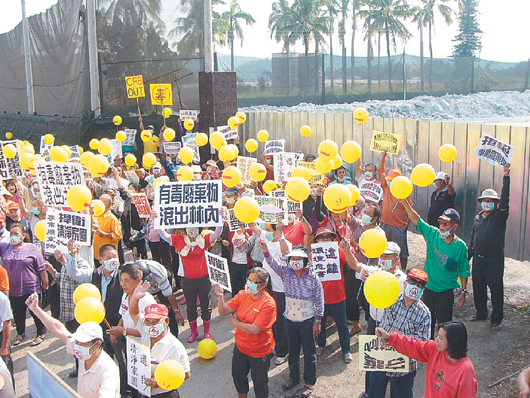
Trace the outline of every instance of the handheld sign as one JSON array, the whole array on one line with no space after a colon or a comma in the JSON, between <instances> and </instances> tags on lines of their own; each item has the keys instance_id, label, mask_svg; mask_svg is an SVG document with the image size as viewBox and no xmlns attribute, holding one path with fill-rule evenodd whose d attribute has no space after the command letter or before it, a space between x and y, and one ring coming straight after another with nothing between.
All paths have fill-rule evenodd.
<instances>
[{"instance_id":1,"label":"handheld sign","mask_svg":"<svg viewBox=\"0 0 530 398\"><path fill-rule=\"evenodd\" d=\"M372 151L383 152L385 151L390 154L399 154L401 143L402 136L400 135L376 131L374 130L371 142L370 149Z\"/></svg>"},{"instance_id":2,"label":"handheld sign","mask_svg":"<svg viewBox=\"0 0 530 398\"><path fill-rule=\"evenodd\" d=\"M143 79L143 75L137 75L125 77L126 87L128 98L136 98L145 97L145 91Z\"/></svg>"},{"instance_id":3,"label":"handheld sign","mask_svg":"<svg viewBox=\"0 0 530 398\"><path fill-rule=\"evenodd\" d=\"M408 357L398 352L383 339L378 338L372 335L359 335L359 370L366 371L394 372L403 373L409 373L410 361Z\"/></svg>"},{"instance_id":4,"label":"handheld sign","mask_svg":"<svg viewBox=\"0 0 530 398\"><path fill-rule=\"evenodd\" d=\"M483 134L479 144L475 153L476 157L487 162L488 163L500 168L504 168L505 165L511 162L511 159L515 150L515 147L509 144L503 142L487 134Z\"/></svg>"},{"instance_id":5,"label":"handheld sign","mask_svg":"<svg viewBox=\"0 0 530 398\"><path fill-rule=\"evenodd\" d=\"M173 105L172 88L172 84L150 84L150 89L151 99L152 105Z\"/></svg>"}]
</instances>

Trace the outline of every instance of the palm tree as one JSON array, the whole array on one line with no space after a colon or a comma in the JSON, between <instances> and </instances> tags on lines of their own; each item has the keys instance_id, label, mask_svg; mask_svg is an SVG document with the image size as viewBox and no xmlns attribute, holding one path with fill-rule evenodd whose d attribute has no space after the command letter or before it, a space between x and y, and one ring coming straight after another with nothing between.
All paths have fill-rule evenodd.
<instances>
[{"instance_id":1,"label":"palm tree","mask_svg":"<svg viewBox=\"0 0 530 398\"><path fill-rule=\"evenodd\" d=\"M296 0L291 9L291 19L290 23L286 28L289 32L289 40L291 44L299 40L303 41L306 57L309 53L309 41L314 38L315 42L315 48L318 53L318 44L323 41L323 35L328 31L327 20L321 7L321 3L314 0Z\"/></svg>"},{"instance_id":2,"label":"palm tree","mask_svg":"<svg viewBox=\"0 0 530 398\"><path fill-rule=\"evenodd\" d=\"M97 0L97 8L104 12L105 16L111 21L118 19L122 21L125 25L137 26L154 22L158 29L164 28L164 23L160 16L162 7L162 0Z\"/></svg>"},{"instance_id":3,"label":"palm tree","mask_svg":"<svg viewBox=\"0 0 530 398\"><path fill-rule=\"evenodd\" d=\"M425 91L424 78L424 41L423 30L426 25L425 16L426 10L424 7L420 7L416 6L411 11L414 16L413 22L417 23L420 35L420 71L421 91L423 92Z\"/></svg>"},{"instance_id":4,"label":"palm tree","mask_svg":"<svg viewBox=\"0 0 530 398\"><path fill-rule=\"evenodd\" d=\"M351 80L352 90L355 86L355 53L354 48L357 26L358 18L362 17L361 11L361 7L365 4L365 0L351 0L352 10L352 29L351 52L350 62L351 76Z\"/></svg>"},{"instance_id":5,"label":"palm tree","mask_svg":"<svg viewBox=\"0 0 530 398\"><path fill-rule=\"evenodd\" d=\"M333 56L334 58L333 49L333 43L334 25L335 17L339 13L337 0L325 0L325 6L327 9L328 27L328 31L330 39L330 45L329 43L330 53L329 55L330 59L330 67L331 87L332 93L334 88L334 73Z\"/></svg>"},{"instance_id":6,"label":"palm tree","mask_svg":"<svg viewBox=\"0 0 530 398\"><path fill-rule=\"evenodd\" d=\"M346 23L348 11L350 0L341 0L340 5L341 20L339 22L339 40L341 44L342 50L342 89L345 94L347 91L347 72L346 67L347 59L345 38L346 30Z\"/></svg>"},{"instance_id":7,"label":"palm tree","mask_svg":"<svg viewBox=\"0 0 530 398\"><path fill-rule=\"evenodd\" d=\"M289 33L286 28L291 24L291 8L289 5L288 0L278 0L272 4L272 11L269 17L269 21L268 25L271 32L271 37L278 43L283 41L285 50L287 57L287 82L288 90L291 90L290 61L290 46Z\"/></svg>"},{"instance_id":8,"label":"palm tree","mask_svg":"<svg viewBox=\"0 0 530 398\"><path fill-rule=\"evenodd\" d=\"M243 11L238 3L238 0L230 0L230 7L229 11L226 11L221 14L221 19L224 20L228 27L228 42L230 46L231 52L231 70L234 71L235 70L234 61L234 40L236 36L241 40L241 45L242 45L244 36L242 27L239 21L241 20L245 22L247 26L252 26L256 21L250 14Z\"/></svg>"}]
</instances>

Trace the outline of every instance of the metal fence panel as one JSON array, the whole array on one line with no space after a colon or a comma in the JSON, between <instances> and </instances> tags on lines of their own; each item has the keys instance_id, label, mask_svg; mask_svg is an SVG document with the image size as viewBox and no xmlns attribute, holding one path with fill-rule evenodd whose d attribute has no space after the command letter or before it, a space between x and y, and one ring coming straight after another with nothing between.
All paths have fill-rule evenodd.
<instances>
[{"instance_id":1,"label":"metal fence panel","mask_svg":"<svg viewBox=\"0 0 530 398\"><path fill-rule=\"evenodd\" d=\"M513 126L511 129L511 138L509 142L516 147L511 163L511 171L510 214L507 225L506 242L506 253L517 253L521 256L520 244L524 245L528 241L527 237L530 237L530 231L525 229L525 224L528 225L528 175L529 161L527 148L528 146L528 135L527 128L519 126ZM494 187L499 193L503 183ZM524 258L529 259L528 253ZM506 126L498 126L503 128Z\"/></svg>"}]
</instances>

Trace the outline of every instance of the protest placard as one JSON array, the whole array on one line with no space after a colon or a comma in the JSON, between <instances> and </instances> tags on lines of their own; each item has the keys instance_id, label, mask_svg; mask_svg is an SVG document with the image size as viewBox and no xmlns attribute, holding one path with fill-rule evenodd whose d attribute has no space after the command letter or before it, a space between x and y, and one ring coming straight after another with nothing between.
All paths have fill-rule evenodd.
<instances>
[{"instance_id":1,"label":"protest placard","mask_svg":"<svg viewBox=\"0 0 530 398\"><path fill-rule=\"evenodd\" d=\"M285 148L285 139L282 139L278 140L269 140L264 143L263 155L271 155L274 153L280 152L284 152Z\"/></svg>"},{"instance_id":2,"label":"protest placard","mask_svg":"<svg viewBox=\"0 0 530 398\"><path fill-rule=\"evenodd\" d=\"M371 142L370 149L372 151L384 152L385 151L390 154L398 154L400 150L402 136L400 135L382 132L376 131L374 130Z\"/></svg>"},{"instance_id":3,"label":"protest placard","mask_svg":"<svg viewBox=\"0 0 530 398\"><path fill-rule=\"evenodd\" d=\"M163 183L157 183L155 194L154 210L159 214L155 219L155 228L167 229L180 228L199 227L203 226L214 227L223 225L223 218L221 217L222 199L222 183L219 179L209 181L194 181Z\"/></svg>"},{"instance_id":4,"label":"protest placard","mask_svg":"<svg viewBox=\"0 0 530 398\"><path fill-rule=\"evenodd\" d=\"M29 390L29 394L25 394L32 398L47 398L51 397L56 398L83 398L65 382L50 368L38 359L36 355L29 351L28 350L26 357L27 370L28 374L27 378Z\"/></svg>"},{"instance_id":5,"label":"protest placard","mask_svg":"<svg viewBox=\"0 0 530 398\"><path fill-rule=\"evenodd\" d=\"M135 171L124 171L125 178L130 182L128 183L138 184L139 182L139 178Z\"/></svg>"},{"instance_id":6,"label":"protest placard","mask_svg":"<svg viewBox=\"0 0 530 398\"><path fill-rule=\"evenodd\" d=\"M338 244L337 240L332 242L327 242L312 244L311 247L313 268L316 274L322 282L328 281L341 280L341 271L339 253Z\"/></svg>"},{"instance_id":7,"label":"protest placard","mask_svg":"<svg viewBox=\"0 0 530 398\"><path fill-rule=\"evenodd\" d=\"M129 76L125 77L126 87L128 98L136 98L145 97L145 91L143 77L142 75L137 75L133 76Z\"/></svg>"},{"instance_id":8,"label":"protest placard","mask_svg":"<svg viewBox=\"0 0 530 398\"><path fill-rule=\"evenodd\" d=\"M43 154L44 151L47 150L49 151L53 146L53 142L52 144L46 144L45 141L45 136L41 136L40 141L40 148L39 153L42 154Z\"/></svg>"},{"instance_id":9,"label":"protest placard","mask_svg":"<svg viewBox=\"0 0 530 398\"><path fill-rule=\"evenodd\" d=\"M274 180L278 183L281 184L288 181L292 178L292 172L296 166L296 154L294 153L283 152L273 153Z\"/></svg>"},{"instance_id":10,"label":"protest placard","mask_svg":"<svg viewBox=\"0 0 530 398\"><path fill-rule=\"evenodd\" d=\"M163 150L166 155L178 155L179 152L182 146L182 142L164 142Z\"/></svg>"},{"instance_id":11,"label":"protest placard","mask_svg":"<svg viewBox=\"0 0 530 398\"><path fill-rule=\"evenodd\" d=\"M126 139L122 142L122 146L134 146L135 144L136 137L137 131L136 129L125 129L124 131L126 135Z\"/></svg>"},{"instance_id":12,"label":"protest placard","mask_svg":"<svg viewBox=\"0 0 530 398\"><path fill-rule=\"evenodd\" d=\"M296 166L299 166L304 167L308 169L310 173L310 176L309 183L321 184L322 186L324 183L324 175L320 173L316 170L316 164L311 162L298 161Z\"/></svg>"},{"instance_id":13,"label":"protest placard","mask_svg":"<svg viewBox=\"0 0 530 398\"><path fill-rule=\"evenodd\" d=\"M384 191L380 183L376 180L370 181L362 180L359 185L359 189L362 196L364 197L366 201L370 201L375 203L379 203L383 199L383 195Z\"/></svg>"},{"instance_id":14,"label":"protest placard","mask_svg":"<svg viewBox=\"0 0 530 398\"><path fill-rule=\"evenodd\" d=\"M80 160L81 153L80 152L80 147L77 145L73 145L75 146L70 146L70 149L71 155L69 159L72 160Z\"/></svg>"},{"instance_id":15,"label":"protest placard","mask_svg":"<svg viewBox=\"0 0 530 398\"><path fill-rule=\"evenodd\" d=\"M4 180L11 178L11 174L15 174L19 177L23 177L23 171L20 165L19 161L21 153L21 149L18 141L14 140L9 141L0 141L0 179ZM17 150L15 157L9 159L4 156L3 150L5 145L10 144L14 145Z\"/></svg>"},{"instance_id":16,"label":"protest placard","mask_svg":"<svg viewBox=\"0 0 530 398\"><path fill-rule=\"evenodd\" d=\"M183 136L182 139L184 146L187 146L191 148L193 152L193 161L198 162L200 162L200 154L198 145L195 142L196 137L199 133L190 133Z\"/></svg>"},{"instance_id":17,"label":"protest placard","mask_svg":"<svg viewBox=\"0 0 530 398\"><path fill-rule=\"evenodd\" d=\"M511 159L515 150L515 147L509 144L503 142L487 134L483 134L479 144L475 153L476 157L492 165L503 169L505 165L511 162Z\"/></svg>"},{"instance_id":18,"label":"protest placard","mask_svg":"<svg viewBox=\"0 0 530 398\"><path fill-rule=\"evenodd\" d=\"M60 207L67 206L66 196L69 189L75 185L85 185L85 181L83 171L83 166L79 163L40 162L35 162L35 170L37 182L38 182L43 203L46 206L58 206Z\"/></svg>"},{"instance_id":19,"label":"protest placard","mask_svg":"<svg viewBox=\"0 0 530 398\"><path fill-rule=\"evenodd\" d=\"M410 361L408 357L400 353L387 343L384 339L376 337L372 335L359 335L359 370L364 371L375 371L388 372L409 373Z\"/></svg>"},{"instance_id":20,"label":"protest placard","mask_svg":"<svg viewBox=\"0 0 530 398\"><path fill-rule=\"evenodd\" d=\"M44 247L46 253L53 253L58 246L62 245L66 246L70 240L74 240L79 246L91 246L91 230L92 232L91 217L89 214L76 213L62 210L56 210L48 209L46 213L45 224L45 238Z\"/></svg>"},{"instance_id":21,"label":"protest placard","mask_svg":"<svg viewBox=\"0 0 530 398\"><path fill-rule=\"evenodd\" d=\"M261 222L265 223L276 224L281 220L286 226L288 222L287 199L284 197L256 196L254 197L260 206L260 214L258 219L256 222Z\"/></svg>"},{"instance_id":22,"label":"protest placard","mask_svg":"<svg viewBox=\"0 0 530 398\"><path fill-rule=\"evenodd\" d=\"M150 218L151 210L147 196L145 193L133 193L132 196L132 202L135 204L140 218Z\"/></svg>"},{"instance_id":23,"label":"protest placard","mask_svg":"<svg viewBox=\"0 0 530 398\"><path fill-rule=\"evenodd\" d=\"M130 336L126 336L127 352L127 384L144 395L150 397L151 395L151 387L146 384L147 379L151 378L151 363L150 348L138 342Z\"/></svg>"},{"instance_id":24,"label":"protest placard","mask_svg":"<svg viewBox=\"0 0 530 398\"><path fill-rule=\"evenodd\" d=\"M150 84L150 92L152 105L173 105L172 88L172 84Z\"/></svg>"},{"instance_id":25,"label":"protest placard","mask_svg":"<svg viewBox=\"0 0 530 398\"><path fill-rule=\"evenodd\" d=\"M228 209L228 219L229 231L232 232L236 231L242 228L246 229L248 228L248 224L242 222L237 218L235 214L234 209Z\"/></svg>"},{"instance_id":26,"label":"protest placard","mask_svg":"<svg viewBox=\"0 0 530 398\"><path fill-rule=\"evenodd\" d=\"M241 183L246 184L250 184L250 183L252 179L250 176L249 172L250 168L252 165L257 163L257 159L248 157L239 156L238 155L236 164L237 168L241 171L242 175Z\"/></svg>"},{"instance_id":27,"label":"protest placard","mask_svg":"<svg viewBox=\"0 0 530 398\"><path fill-rule=\"evenodd\" d=\"M284 190L278 190L274 191L271 191L270 194L271 197L279 197L286 198L287 200L288 213L296 213L298 209L302 208L301 207L301 203L296 203L289 200L286 196L286 194Z\"/></svg>"},{"instance_id":28,"label":"protest placard","mask_svg":"<svg viewBox=\"0 0 530 398\"><path fill-rule=\"evenodd\" d=\"M182 120L187 119L191 119L194 121L196 120L199 112L197 111L199 110L180 110L179 112L179 116Z\"/></svg>"},{"instance_id":29,"label":"protest placard","mask_svg":"<svg viewBox=\"0 0 530 398\"><path fill-rule=\"evenodd\" d=\"M214 284L218 284L226 291L232 292L231 286L228 264L226 259L222 257L213 254L205 250L205 253L210 281Z\"/></svg>"}]
</instances>

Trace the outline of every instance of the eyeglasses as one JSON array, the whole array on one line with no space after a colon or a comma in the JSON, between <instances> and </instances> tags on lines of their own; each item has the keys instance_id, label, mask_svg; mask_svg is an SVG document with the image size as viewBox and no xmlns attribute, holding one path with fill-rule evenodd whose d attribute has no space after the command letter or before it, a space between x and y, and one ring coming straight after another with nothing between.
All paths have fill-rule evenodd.
<instances>
[{"instance_id":1,"label":"eyeglasses","mask_svg":"<svg viewBox=\"0 0 530 398\"><path fill-rule=\"evenodd\" d=\"M424 288L425 285L424 282L419 281L411 278L407 278L407 280L406 280L408 284L418 286L416 287Z\"/></svg>"},{"instance_id":2,"label":"eyeglasses","mask_svg":"<svg viewBox=\"0 0 530 398\"><path fill-rule=\"evenodd\" d=\"M246 280L249 282L251 282L258 285L264 284L267 282L261 282L263 281L259 282L253 281L249 279Z\"/></svg>"},{"instance_id":3,"label":"eyeglasses","mask_svg":"<svg viewBox=\"0 0 530 398\"><path fill-rule=\"evenodd\" d=\"M334 236L330 235L321 235L316 237L317 240L324 239L332 239L330 240L334 239Z\"/></svg>"}]
</instances>

